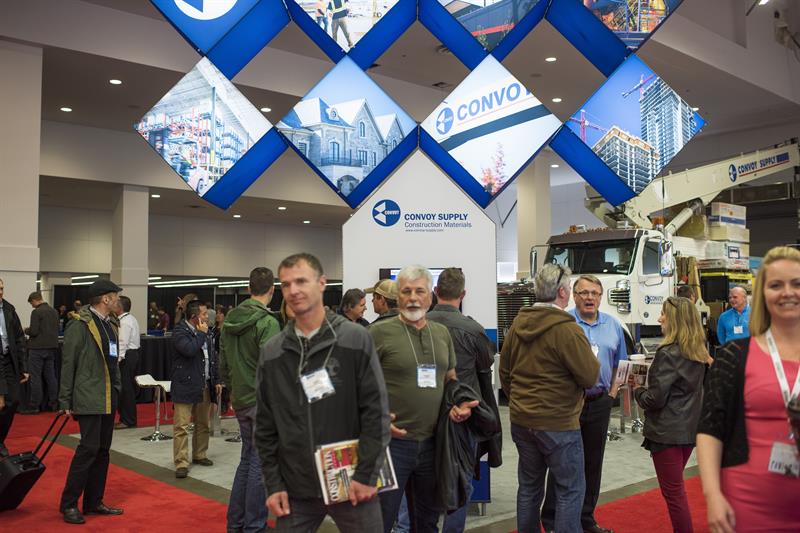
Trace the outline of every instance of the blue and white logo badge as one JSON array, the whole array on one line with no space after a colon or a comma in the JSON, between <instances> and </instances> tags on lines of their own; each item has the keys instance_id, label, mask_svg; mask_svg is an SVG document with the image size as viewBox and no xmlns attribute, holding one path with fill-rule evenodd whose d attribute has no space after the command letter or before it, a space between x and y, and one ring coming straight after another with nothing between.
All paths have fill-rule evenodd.
<instances>
[{"instance_id":1,"label":"blue and white logo badge","mask_svg":"<svg viewBox=\"0 0 800 533\"><path fill-rule=\"evenodd\" d=\"M381 200L374 205L372 212L372 216L375 222L381 226L388 227L394 225L400 220L401 212L399 205L395 202L391 200Z\"/></svg>"},{"instance_id":2,"label":"blue and white logo badge","mask_svg":"<svg viewBox=\"0 0 800 533\"><path fill-rule=\"evenodd\" d=\"M736 182L738 174L737 173L737 169L735 165L731 164L728 169L729 173L729 177L731 182Z\"/></svg>"},{"instance_id":3,"label":"blue and white logo badge","mask_svg":"<svg viewBox=\"0 0 800 533\"><path fill-rule=\"evenodd\" d=\"M219 18L227 14L236 4L238 0L174 0L177 8L186 15L197 20L211 20Z\"/></svg>"},{"instance_id":4,"label":"blue and white logo badge","mask_svg":"<svg viewBox=\"0 0 800 533\"><path fill-rule=\"evenodd\" d=\"M449 132L452 127L454 120L454 113L449 107L445 107L440 113L437 118L436 123L436 129L441 135L445 135Z\"/></svg>"}]
</instances>

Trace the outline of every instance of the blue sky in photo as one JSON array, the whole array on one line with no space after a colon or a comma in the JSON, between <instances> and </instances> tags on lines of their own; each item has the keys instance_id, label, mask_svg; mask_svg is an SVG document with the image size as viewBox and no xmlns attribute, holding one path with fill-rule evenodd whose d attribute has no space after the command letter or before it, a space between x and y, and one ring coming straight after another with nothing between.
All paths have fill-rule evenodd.
<instances>
[{"instance_id":1,"label":"blue sky in photo","mask_svg":"<svg viewBox=\"0 0 800 533\"><path fill-rule=\"evenodd\" d=\"M331 105L362 98L366 99L373 114L377 116L396 113L404 134L408 135L416 126L416 122L377 85L353 60L345 56L302 100L319 97L329 105Z\"/></svg>"}]
</instances>

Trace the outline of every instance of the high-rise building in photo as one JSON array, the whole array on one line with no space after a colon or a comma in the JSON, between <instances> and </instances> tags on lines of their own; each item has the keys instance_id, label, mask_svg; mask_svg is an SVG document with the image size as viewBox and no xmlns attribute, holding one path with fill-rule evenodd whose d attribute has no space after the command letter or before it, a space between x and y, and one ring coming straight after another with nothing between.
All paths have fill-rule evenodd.
<instances>
[{"instance_id":1,"label":"high-rise building in photo","mask_svg":"<svg viewBox=\"0 0 800 533\"><path fill-rule=\"evenodd\" d=\"M697 125L691 107L672 89L659 77L655 81L642 90L640 101L641 129L642 138L657 151L659 155L658 163L654 177L670 161L697 132Z\"/></svg>"},{"instance_id":2,"label":"high-rise building in photo","mask_svg":"<svg viewBox=\"0 0 800 533\"><path fill-rule=\"evenodd\" d=\"M646 187L657 173L657 166L659 159L659 153L650 144L639 138L621 130L618 126L614 126L594 145L593 150L604 163L624 181L628 187L638 193Z\"/></svg>"}]
</instances>

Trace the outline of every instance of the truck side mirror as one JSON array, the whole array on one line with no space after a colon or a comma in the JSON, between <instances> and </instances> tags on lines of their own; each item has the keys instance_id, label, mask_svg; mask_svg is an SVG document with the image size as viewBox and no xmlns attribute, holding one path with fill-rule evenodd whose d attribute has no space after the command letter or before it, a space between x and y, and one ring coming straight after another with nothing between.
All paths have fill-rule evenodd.
<instances>
[{"instance_id":1,"label":"truck side mirror","mask_svg":"<svg viewBox=\"0 0 800 533\"><path fill-rule=\"evenodd\" d=\"M675 261L672 241L662 240L659 245L659 261L660 273L662 277L672 277L675 269Z\"/></svg>"}]
</instances>

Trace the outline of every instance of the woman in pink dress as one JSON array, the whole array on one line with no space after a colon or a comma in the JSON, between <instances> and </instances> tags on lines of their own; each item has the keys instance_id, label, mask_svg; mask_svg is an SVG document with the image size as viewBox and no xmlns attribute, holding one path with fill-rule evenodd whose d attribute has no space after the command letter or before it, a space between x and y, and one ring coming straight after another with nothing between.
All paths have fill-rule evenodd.
<instances>
[{"instance_id":1,"label":"woman in pink dress","mask_svg":"<svg viewBox=\"0 0 800 533\"><path fill-rule=\"evenodd\" d=\"M800 251L787 247L778 247L768 251L755 281L749 330L752 337L731 342L718 351L709 375L697 439L698 462L708 509L709 526L712 533L755 532L800 532L800 478L797 473L800 463L788 420L786 404L800 392Z\"/></svg>"}]
</instances>

